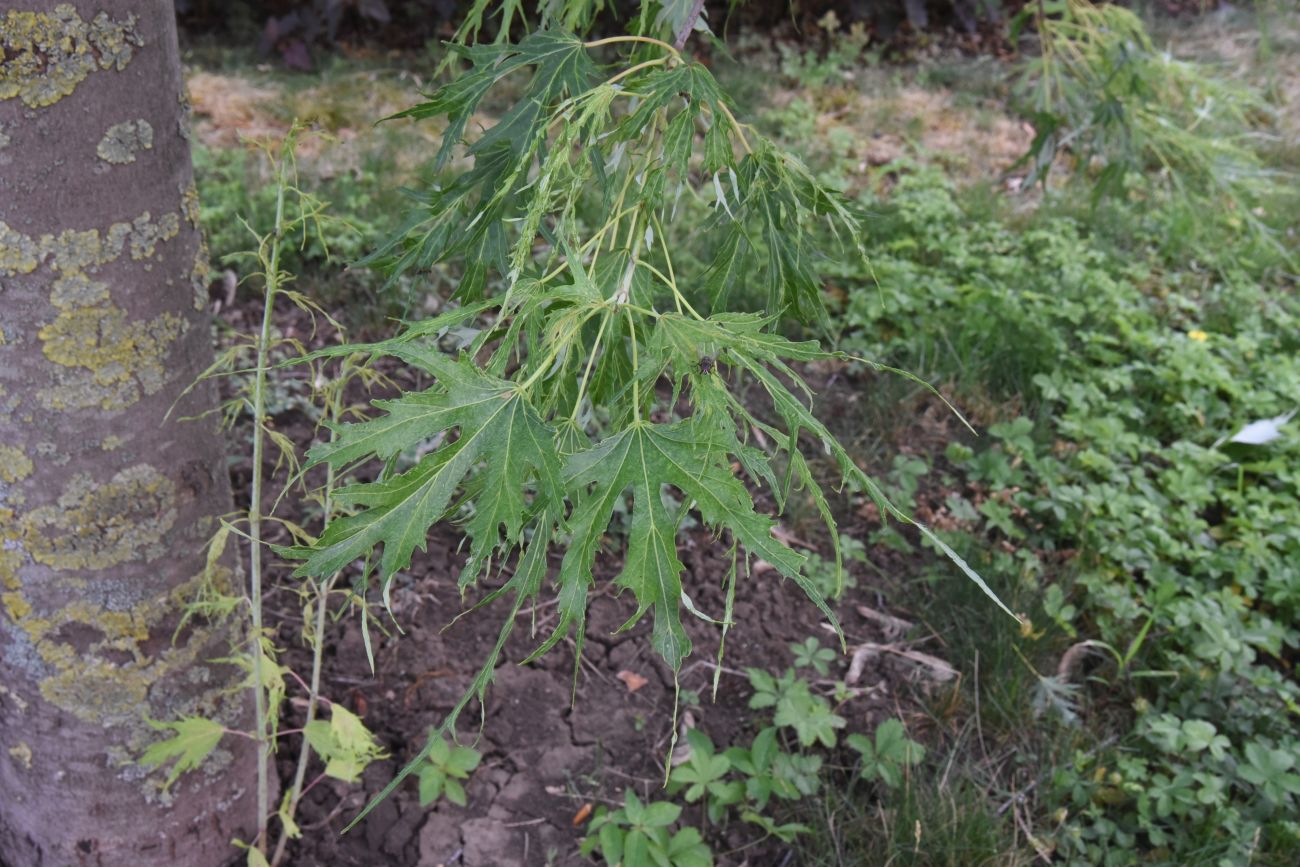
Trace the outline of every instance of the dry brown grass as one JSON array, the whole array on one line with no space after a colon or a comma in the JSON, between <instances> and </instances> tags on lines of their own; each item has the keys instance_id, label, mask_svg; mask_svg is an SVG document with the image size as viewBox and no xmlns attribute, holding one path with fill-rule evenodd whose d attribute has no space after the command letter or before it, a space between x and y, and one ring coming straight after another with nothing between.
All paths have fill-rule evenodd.
<instances>
[{"instance_id":1,"label":"dry brown grass","mask_svg":"<svg viewBox=\"0 0 1300 867\"><path fill-rule=\"evenodd\" d=\"M278 89L258 84L245 77L200 71L187 75L187 86L193 108L193 132L199 142L207 146L217 148L238 146L242 138L261 138L282 136L288 129L290 124L276 117L273 107L283 96Z\"/></svg>"}]
</instances>

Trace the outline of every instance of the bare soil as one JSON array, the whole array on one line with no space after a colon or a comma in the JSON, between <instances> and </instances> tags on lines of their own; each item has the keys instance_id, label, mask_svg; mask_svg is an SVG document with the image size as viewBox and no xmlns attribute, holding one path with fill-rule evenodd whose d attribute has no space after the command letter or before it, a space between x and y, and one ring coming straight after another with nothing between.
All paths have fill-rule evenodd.
<instances>
[{"instance_id":1,"label":"bare soil","mask_svg":"<svg viewBox=\"0 0 1300 867\"><path fill-rule=\"evenodd\" d=\"M616 631L636 608L630 596L618 597L610 581L620 569L620 540L610 538L597 559L597 585L591 601L585 651L576 666L572 638L532 665L518 665L548 634L557 616L545 596L534 610L523 612L505 648L485 709L472 704L461 719L460 740L481 750L484 759L467 783L468 803L463 809L444 800L422 809L412 778L348 834L340 831L424 744L429 729L438 725L468 687L495 642L510 602L505 598L448 626L455 616L509 577L499 573L463 601L456 590L461 540L455 526L439 525L392 591L394 622L371 626L375 669L370 671L358 617L346 616L328 626L321 692L361 716L390 756L369 766L359 785L323 778L311 785L297 816L304 837L290 844L288 864L405 867L587 864L578 852L590 806L621 805L624 789L631 786L642 799L665 799L662 787L673 725L673 674L650 649L650 618L623 633ZM720 747L746 745L771 713L750 711L747 666L780 672L792 663L789 644L816 635L826 647L836 644L829 627L798 587L769 570L741 578L716 699L711 696L719 634L716 627L687 615L684 620L695 648L680 672L680 689L698 694L700 703L681 706L677 726L698 726ZM917 706L935 675L903 657L888 655L866 661L855 696L835 709L854 731L872 731L881 720ZM887 622L859 615L858 606L886 612L888 588L879 576L911 574L916 568L890 549L870 551L876 572L857 571L856 585L835 605L851 646L896 640ZM721 546L702 530L683 535L684 584L699 610L720 618L724 608L723 582L731 563ZM794 848L762 838L753 825L708 826L704 817L687 814L705 833L720 865L798 865ZM277 564L278 583L266 598L268 622L278 623L282 661L305 680L312 658L302 639L302 609L287 565ZM248 496L247 428L239 425L231 433L232 475L238 496ZM270 422L300 444L311 441L313 423L290 401ZM220 313L236 330L248 332L259 315L255 298L247 297ZM872 509L845 510L840 530L865 540L876 521ZM862 384L836 371L821 381L832 398L850 403ZM291 785L299 741L289 735L277 760L283 791ZM281 332L308 341L311 327L298 310L277 317ZM302 690L291 689L282 729L298 728L305 712ZM312 519L292 495L280 502L277 516L311 527ZM794 534L808 535L825 557L831 552L804 525L792 524ZM317 779L322 765L314 757L306 779ZM836 662L832 675L842 678L848 658Z\"/></svg>"}]
</instances>

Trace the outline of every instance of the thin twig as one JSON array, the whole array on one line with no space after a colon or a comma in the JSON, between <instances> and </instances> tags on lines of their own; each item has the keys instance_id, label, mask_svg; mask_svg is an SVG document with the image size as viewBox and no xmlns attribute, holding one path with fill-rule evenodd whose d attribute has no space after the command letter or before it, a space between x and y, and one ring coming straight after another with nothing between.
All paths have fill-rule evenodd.
<instances>
[{"instance_id":1,"label":"thin twig","mask_svg":"<svg viewBox=\"0 0 1300 867\"><path fill-rule=\"evenodd\" d=\"M257 739L256 799L258 815L254 848L265 857L267 850L267 832L269 817L269 766L268 711L264 689L263 658L263 642L261 507L265 401L269 363L269 348L274 304L280 281L279 261L284 232L284 209L286 188L285 169L286 151L292 148L295 130L291 129L283 144L277 165L276 208L273 234L262 239L258 253L263 254L269 237L270 249L264 274L264 303L261 327L256 340L256 360L253 396L253 431L250 499L248 515L250 547L251 663L253 679L255 723Z\"/></svg>"},{"instance_id":2,"label":"thin twig","mask_svg":"<svg viewBox=\"0 0 1300 867\"><path fill-rule=\"evenodd\" d=\"M685 44L694 28L703 11L704 4L704 0L695 0L686 18L684 23L674 39L673 47L678 51L684 48Z\"/></svg>"}]
</instances>

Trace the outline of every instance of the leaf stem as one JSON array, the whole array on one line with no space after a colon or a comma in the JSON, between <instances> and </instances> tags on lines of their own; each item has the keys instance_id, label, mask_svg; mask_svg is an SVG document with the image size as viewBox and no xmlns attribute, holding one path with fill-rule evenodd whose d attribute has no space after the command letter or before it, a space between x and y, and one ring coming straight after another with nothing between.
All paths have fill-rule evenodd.
<instances>
[{"instance_id":1,"label":"leaf stem","mask_svg":"<svg viewBox=\"0 0 1300 867\"><path fill-rule=\"evenodd\" d=\"M610 44L636 42L655 45L669 52L678 61L683 60L680 51L671 44L655 38L636 35L620 35L582 43L584 48L591 49Z\"/></svg>"},{"instance_id":2,"label":"leaf stem","mask_svg":"<svg viewBox=\"0 0 1300 867\"><path fill-rule=\"evenodd\" d=\"M578 247L578 253L585 253L594 245L598 247L610 229L614 227L619 220L628 213L637 209L641 206L637 204L624 208L608 219L600 229ZM567 258L537 281L543 285L558 276L571 267Z\"/></svg>"},{"instance_id":3,"label":"leaf stem","mask_svg":"<svg viewBox=\"0 0 1300 867\"><path fill-rule=\"evenodd\" d=\"M722 111L736 132L746 153L752 155L753 151L748 142L741 125L724 101L719 100L716 104Z\"/></svg>"},{"instance_id":4,"label":"leaf stem","mask_svg":"<svg viewBox=\"0 0 1300 867\"><path fill-rule=\"evenodd\" d=\"M560 354L568 348L574 337L596 312L591 311L586 313L563 337L554 340L554 344L545 357L543 361L523 383L518 386L520 390L527 391L547 372L554 361Z\"/></svg>"},{"instance_id":5,"label":"leaf stem","mask_svg":"<svg viewBox=\"0 0 1300 867\"><path fill-rule=\"evenodd\" d=\"M574 401L571 418L576 420L590 375L596 358L599 352L602 341L613 312L612 307L603 314L601 324L594 342L580 381L578 391Z\"/></svg>"},{"instance_id":6,"label":"leaf stem","mask_svg":"<svg viewBox=\"0 0 1300 867\"><path fill-rule=\"evenodd\" d=\"M631 311L625 308L624 310L628 323L632 357L632 375L634 419L638 424L641 420L640 405L639 368L637 340L634 321Z\"/></svg>"},{"instance_id":7,"label":"leaf stem","mask_svg":"<svg viewBox=\"0 0 1300 867\"><path fill-rule=\"evenodd\" d=\"M630 76L643 69L656 66L662 65L668 62L669 58L661 58L645 61L628 68L617 74L606 81L604 85L613 85L625 78Z\"/></svg>"}]
</instances>

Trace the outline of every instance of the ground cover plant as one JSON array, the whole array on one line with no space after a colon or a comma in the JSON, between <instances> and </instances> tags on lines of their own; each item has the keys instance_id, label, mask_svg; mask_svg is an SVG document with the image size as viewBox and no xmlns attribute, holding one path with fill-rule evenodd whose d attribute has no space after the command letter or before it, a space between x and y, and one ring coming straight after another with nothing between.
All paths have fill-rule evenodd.
<instances>
[{"instance_id":1,"label":"ground cover plant","mask_svg":"<svg viewBox=\"0 0 1300 867\"><path fill-rule=\"evenodd\" d=\"M301 313L278 313L277 326L316 350L307 366L269 369L268 417L309 441L318 418L332 419L307 462L354 488L287 520L315 532L326 514L345 516L319 539L268 519L266 535L317 573L304 588L277 563L272 671L321 673L329 712L313 675L281 725L282 740L302 734L326 765L293 782L309 753L287 754L280 772L300 809L281 811L291 823L340 829L404 767L414 776L343 839L311 830L285 856L345 863L382 850L400 863L458 855L464 863L575 863L579 849L608 863L1001 863L1130 863L1290 863L1295 851L1295 448L1290 413L1298 387L1293 270L1278 247L1286 226L1266 209L1259 232L1225 208L1208 227L1225 241L1187 257L1186 207L1148 189L1105 203L1057 190L1036 210L938 171L923 148L870 169L860 141L815 110L850 98L834 75L802 84L808 113L787 140L764 141L704 71L651 44L598 75L606 46L542 40L469 49L460 88L483 87L513 63L520 74L472 112L454 83L428 100L466 122L472 165L453 150L399 240L375 257L403 294L421 268L454 275L463 295L395 338L320 350ZM401 383L374 409L359 384L323 412L301 399L346 361ZM824 322L844 350L936 381L981 433L975 438L921 385L810 346L825 298ZM891 512L890 501L928 525L1026 619L1019 626ZM525 659L547 644L556 652L523 669L502 665L482 705L483 739L467 750L479 720L427 732L486 684L487 658ZM385 529L406 484L438 494L415 535ZM844 626L847 658L817 609L775 581L779 572L824 601ZM734 246L768 282L734 281L716 252ZM503 618L467 618L440 633L460 591ZM489 460L518 432L533 435L527 463ZM800 222L809 246L789 252L773 214ZM612 719L596 746L582 739L583 710ZM684 650L713 645L725 629L728 651L719 665ZM807 326L753 313L773 305L807 313ZM559 575L568 595L536 596L543 571ZM557 418L566 447L549 454L542 431ZM668 489L638 481L632 467L678 482ZM213 731L179 731L184 743L206 748ZM808 411L799 380L821 391L820 410ZM672 167L670 145L692 152L685 172ZM848 497L815 496L849 475ZM681 457L698 471L675 476L665 461ZM748 580L740 554L762 544ZM621 586L634 592L634 607L609 598ZM463 231L483 204L500 210ZM530 60L557 76L529 79ZM587 487L605 475L619 491Z\"/></svg>"},{"instance_id":2,"label":"ground cover plant","mask_svg":"<svg viewBox=\"0 0 1300 867\"><path fill-rule=\"evenodd\" d=\"M955 443L929 458L929 473L940 473L930 507L937 523L963 532L962 550L1012 599L1034 599L1036 627L1022 638L1009 667L1028 682L1008 714L1060 732L1052 771L1039 770L1039 804L1061 811L1051 840L1059 857L1083 863L1127 863L1138 848L1158 859L1235 863L1251 858L1284 864L1298 846L1291 814L1296 686L1290 663L1298 638L1295 625L1295 442L1287 429L1296 393L1295 303L1284 263L1258 250L1261 260L1242 266L1235 253L1186 271L1161 252L1168 213L1126 223L1123 241L1078 218L1044 215L1015 232L999 221L972 223L950 184L932 172L906 174L889 194L889 234L908 243L873 259L882 286L897 285L903 272L932 290L923 297L855 296L845 311L849 340L899 363L911 362L1018 407L976 444Z\"/></svg>"}]
</instances>

